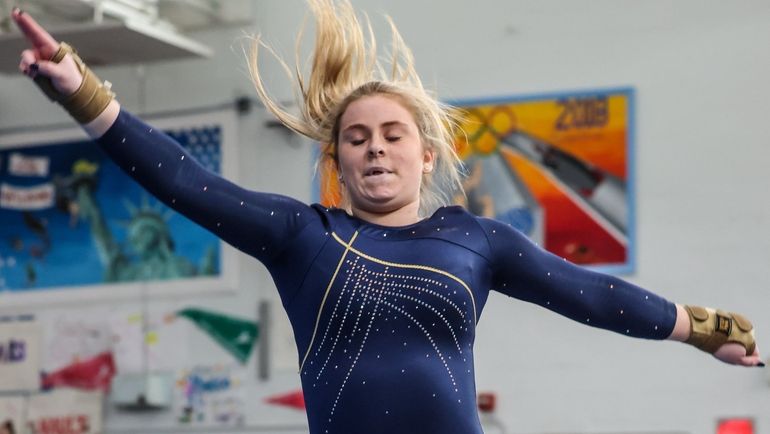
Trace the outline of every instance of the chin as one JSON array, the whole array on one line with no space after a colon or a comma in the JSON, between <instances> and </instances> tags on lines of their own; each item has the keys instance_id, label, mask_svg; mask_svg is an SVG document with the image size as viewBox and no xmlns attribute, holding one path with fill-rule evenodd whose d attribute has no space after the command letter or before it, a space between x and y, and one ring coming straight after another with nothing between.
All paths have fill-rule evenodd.
<instances>
[{"instance_id":1,"label":"chin","mask_svg":"<svg viewBox=\"0 0 770 434\"><path fill-rule=\"evenodd\" d=\"M398 203L391 200L383 199L371 199L360 205L359 208L365 210L370 210L376 212L386 212L394 210L399 208Z\"/></svg>"},{"instance_id":2,"label":"chin","mask_svg":"<svg viewBox=\"0 0 770 434\"><path fill-rule=\"evenodd\" d=\"M358 202L362 205L368 205L379 206L389 204L395 202L403 202L399 198L397 194L391 192L385 191L381 191L377 192L369 192L369 194L364 195L360 195Z\"/></svg>"},{"instance_id":3,"label":"chin","mask_svg":"<svg viewBox=\"0 0 770 434\"><path fill-rule=\"evenodd\" d=\"M397 210L410 204L410 201L400 200L398 198L390 196L392 197L370 197L363 203L358 204L357 208L371 212L385 213Z\"/></svg>"}]
</instances>

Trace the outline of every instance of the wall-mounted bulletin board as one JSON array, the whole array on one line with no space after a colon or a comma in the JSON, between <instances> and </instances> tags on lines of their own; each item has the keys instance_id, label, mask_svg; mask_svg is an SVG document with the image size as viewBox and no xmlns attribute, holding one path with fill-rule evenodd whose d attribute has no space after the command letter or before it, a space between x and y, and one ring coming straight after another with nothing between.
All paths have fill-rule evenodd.
<instances>
[{"instance_id":1,"label":"wall-mounted bulletin board","mask_svg":"<svg viewBox=\"0 0 770 434\"><path fill-rule=\"evenodd\" d=\"M0 135L0 288L0 298L5 306L29 303L65 301L77 294L78 300L136 296L141 287L149 295L179 292L212 291L235 288L237 274L234 250L203 229L158 201L118 168L78 127ZM149 120L153 126L162 129L179 142L204 166L229 178L235 178L237 165L233 147L237 144L235 112L230 111Z\"/></svg>"}]
</instances>

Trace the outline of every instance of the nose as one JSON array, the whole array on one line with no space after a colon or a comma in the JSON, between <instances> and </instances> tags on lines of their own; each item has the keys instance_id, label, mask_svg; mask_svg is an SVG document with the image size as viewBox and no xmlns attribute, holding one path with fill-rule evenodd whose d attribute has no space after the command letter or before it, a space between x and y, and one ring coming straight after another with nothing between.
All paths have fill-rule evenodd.
<instances>
[{"instance_id":1,"label":"nose","mask_svg":"<svg viewBox=\"0 0 770 434\"><path fill-rule=\"evenodd\" d=\"M385 151L383 144L381 141L382 140L374 139L370 140L367 155L372 158L384 155Z\"/></svg>"}]
</instances>

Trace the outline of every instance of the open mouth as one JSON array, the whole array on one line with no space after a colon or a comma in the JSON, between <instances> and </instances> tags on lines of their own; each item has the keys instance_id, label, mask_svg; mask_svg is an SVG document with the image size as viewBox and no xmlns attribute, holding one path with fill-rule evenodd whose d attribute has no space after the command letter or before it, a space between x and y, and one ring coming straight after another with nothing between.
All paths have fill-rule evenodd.
<instances>
[{"instance_id":1,"label":"open mouth","mask_svg":"<svg viewBox=\"0 0 770 434\"><path fill-rule=\"evenodd\" d=\"M392 171L390 171L384 168L380 167L375 167L367 170L364 174L365 177L375 176L392 173Z\"/></svg>"}]
</instances>

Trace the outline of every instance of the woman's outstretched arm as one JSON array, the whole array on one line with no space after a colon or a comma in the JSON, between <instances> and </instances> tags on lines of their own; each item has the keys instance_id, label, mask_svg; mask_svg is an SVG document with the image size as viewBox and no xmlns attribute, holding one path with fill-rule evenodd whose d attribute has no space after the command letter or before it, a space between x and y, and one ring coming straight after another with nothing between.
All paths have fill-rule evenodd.
<instances>
[{"instance_id":1,"label":"woman's outstretched arm","mask_svg":"<svg viewBox=\"0 0 770 434\"><path fill-rule=\"evenodd\" d=\"M122 109L107 86L103 86L67 45L56 40L30 16L18 9L13 9L12 16L32 47L21 53L20 70L35 81L45 94L62 105L113 160L120 167L148 191L167 205L204 227L235 247L263 261L268 261L281 251L289 240L313 220L314 214L308 206L296 200L279 195L246 190L201 166L191 155L169 136Z\"/></svg>"},{"instance_id":2,"label":"woman's outstretched arm","mask_svg":"<svg viewBox=\"0 0 770 434\"><path fill-rule=\"evenodd\" d=\"M613 331L627 336L661 340L667 339L689 343L712 354L722 362L747 366L761 366L760 356L755 344L750 323L740 315L719 311L675 304L658 295L616 277L594 272L572 264L538 247L522 234L507 225L493 220L480 219L490 243L492 265L495 278L495 289L510 296L537 304L583 324ZM715 330L720 321L725 322L724 330ZM690 312L695 312L695 327L692 323Z\"/></svg>"}]
</instances>

